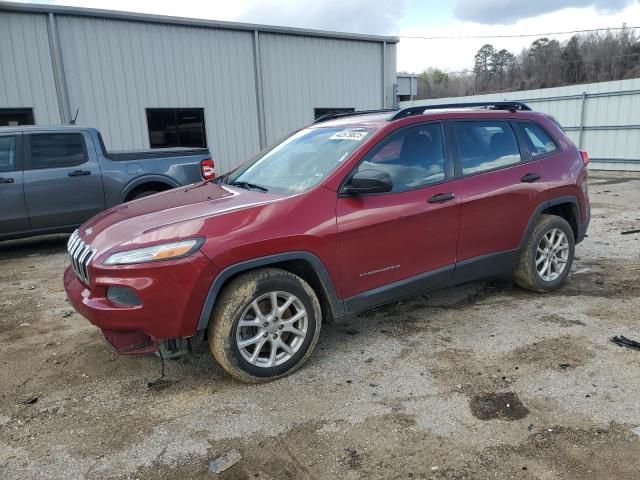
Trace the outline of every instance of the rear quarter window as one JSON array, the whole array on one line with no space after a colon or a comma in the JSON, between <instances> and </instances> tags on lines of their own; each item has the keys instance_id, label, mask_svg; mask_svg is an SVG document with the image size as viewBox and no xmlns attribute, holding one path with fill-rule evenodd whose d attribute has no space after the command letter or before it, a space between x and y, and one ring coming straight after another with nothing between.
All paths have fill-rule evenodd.
<instances>
[{"instance_id":1,"label":"rear quarter window","mask_svg":"<svg viewBox=\"0 0 640 480\"><path fill-rule=\"evenodd\" d=\"M532 158L536 158L551 154L558 150L558 146L550 135L540 126L534 123L526 122L520 122L519 124L524 134L524 137L528 148L531 154Z\"/></svg>"}]
</instances>

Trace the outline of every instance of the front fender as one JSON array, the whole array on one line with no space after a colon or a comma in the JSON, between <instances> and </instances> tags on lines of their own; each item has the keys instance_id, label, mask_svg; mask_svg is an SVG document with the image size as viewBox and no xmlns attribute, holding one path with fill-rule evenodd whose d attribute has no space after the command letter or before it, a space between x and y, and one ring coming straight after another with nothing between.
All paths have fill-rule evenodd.
<instances>
[{"instance_id":1,"label":"front fender","mask_svg":"<svg viewBox=\"0 0 640 480\"><path fill-rule=\"evenodd\" d=\"M230 266L221 271L213 281L206 297L198 325L198 330L205 330L208 326L215 302L223 286L228 279L240 273L254 269L293 260L300 260L308 262L312 267L320 280L329 304L333 318L339 318L345 316L345 311L344 302L339 299L329 273L321 260L315 255L309 252L303 251L295 251L275 254L248 260Z\"/></svg>"}]
</instances>

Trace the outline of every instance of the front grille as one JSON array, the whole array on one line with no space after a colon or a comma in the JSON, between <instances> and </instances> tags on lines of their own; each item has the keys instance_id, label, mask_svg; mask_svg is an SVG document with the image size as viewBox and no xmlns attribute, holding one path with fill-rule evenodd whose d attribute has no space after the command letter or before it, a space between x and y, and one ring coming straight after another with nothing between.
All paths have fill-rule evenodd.
<instances>
[{"instance_id":1,"label":"front grille","mask_svg":"<svg viewBox=\"0 0 640 480\"><path fill-rule=\"evenodd\" d=\"M90 282L88 266L91 260L97 251L88 245L80 238L79 230L75 230L69 239L67 244L67 248L70 258L72 267L79 279L83 281L88 286Z\"/></svg>"}]
</instances>

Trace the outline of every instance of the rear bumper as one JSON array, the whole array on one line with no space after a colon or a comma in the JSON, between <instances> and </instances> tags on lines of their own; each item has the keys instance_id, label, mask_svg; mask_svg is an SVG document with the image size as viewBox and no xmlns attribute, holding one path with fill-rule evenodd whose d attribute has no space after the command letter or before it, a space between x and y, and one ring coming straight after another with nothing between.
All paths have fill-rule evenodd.
<instances>
[{"instance_id":1,"label":"rear bumper","mask_svg":"<svg viewBox=\"0 0 640 480\"><path fill-rule=\"evenodd\" d=\"M79 280L71 267L64 272L64 284L68 300L74 308L91 323L101 329L105 337L120 354L141 354L157 351L160 340L196 336L197 325L204 300L212 279L216 273L215 267L202 253L198 252L192 256L178 260L120 267L90 266L91 285L87 286ZM140 306L123 306L114 304L107 297L107 289L111 286L125 286L135 291L140 300Z\"/></svg>"}]
</instances>

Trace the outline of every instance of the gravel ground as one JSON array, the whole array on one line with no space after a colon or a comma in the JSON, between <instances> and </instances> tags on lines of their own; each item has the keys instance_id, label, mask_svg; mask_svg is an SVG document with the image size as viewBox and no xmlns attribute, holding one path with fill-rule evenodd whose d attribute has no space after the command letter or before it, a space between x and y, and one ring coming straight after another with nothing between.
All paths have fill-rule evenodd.
<instances>
[{"instance_id":1,"label":"gravel ground","mask_svg":"<svg viewBox=\"0 0 640 480\"><path fill-rule=\"evenodd\" d=\"M543 295L525 292L506 280L478 282L411 299L374 310L349 321L323 327L318 347L305 367L293 376L265 385L246 385L230 380L206 353L166 364L171 384L162 389L147 389L147 382L159 376L157 357L116 357L99 332L66 304L61 277L67 263L63 236L0 243L0 472L3 479L121 478L326 479L340 478L529 479L637 479L640 471L640 437L629 431L640 424L640 352L615 346L608 338L620 334L640 340L640 234L620 235L620 231L640 228L640 175L594 173L591 178L592 222L588 237L576 250L577 260L570 280L559 292ZM244 458L222 474L207 473L208 463L234 447Z\"/></svg>"}]
</instances>

